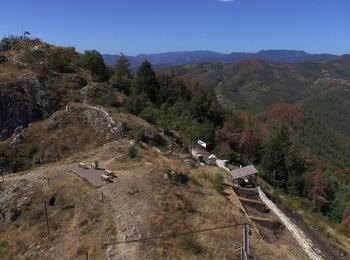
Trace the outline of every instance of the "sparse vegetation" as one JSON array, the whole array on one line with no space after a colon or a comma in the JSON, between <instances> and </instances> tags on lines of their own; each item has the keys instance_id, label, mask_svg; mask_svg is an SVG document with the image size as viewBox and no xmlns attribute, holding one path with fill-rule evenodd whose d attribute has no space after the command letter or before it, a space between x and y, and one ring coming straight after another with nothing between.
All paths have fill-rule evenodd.
<instances>
[{"instance_id":1,"label":"sparse vegetation","mask_svg":"<svg viewBox=\"0 0 350 260\"><path fill-rule=\"evenodd\" d=\"M175 173L173 179L176 183L182 184L186 184L189 180L188 176L182 173Z\"/></svg>"},{"instance_id":2,"label":"sparse vegetation","mask_svg":"<svg viewBox=\"0 0 350 260\"><path fill-rule=\"evenodd\" d=\"M193 254L199 254L202 250L201 246L198 243L194 238L193 236L187 235L185 236L180 236L177 240L178 246L183 250L189 252Z\"/></svg>"},{"instance_id":3,"label":"sparse vegetation","mask_svg":"<svg viewBox=\"0 0 350 260\"><path fill-rule=\"evenodd\" d=\"M218 174L214 176L213 183L214 188L218 193L222 194L224 190L224 186L223 183L224 177L220 174Z\"/></svg>"},{"instance_id":4,"label":"sparse vegetation","mask_svg":"<svg viewBox=\"0 0 350 260\"><path fill-rule=\"evenodd\" d=\"M132 159L136 158L138 156L138 152L136 147L134 146L136 145L131 145L128 149L128 156Z\"/></svg>"},{"instance_id":5,"label":"sparse vegetation","mask_svg":"<svg viewBox=\"0 0 350 260\"><path fill-rule=\"evenodd\" d=\"M74 54L70 53L72 51L69 49L58 48L49 53L48 58L48 65L51 70L62 73L71 73L75 71L75 67L76 65L72 59L72 56L74 56Z\"/></svg>"},{"instance_id":6,"label":"sparse vegetation","mask_svg":"<svg viewBox=\"0 0 350 260\"><path fill-rule=\"evenodd\" d=\"M109 107L117 107L118 105L114 96L112 92L109 92L105 93L95 99L95 103L98 105Z\"/></svg>"},{"instance_id":7,"label":"sparse vegetation","mask_svg":"<svg viewBox=\"0 0 350 260\"><path fill-rule=\"evenodd\" d=\"M33 157L38 151L37 146L33 144L33 145L30 146L24 150L24 152L25 156L29 159L33 158Z\"/></svg>"},{"instance_id":8,"label":"sparse vegetation","mask_svg":"<svg viewBox=\"0 0 350 260\"><path fill-rule=\"evenodd\" d=\"M135 143L138 144L142 141L145 141L144 132L144 130L139 128L137 129L133 129L131 133L131 138L134 139Z\"/></svg>"},{"instance_id":9,"label":"sparse vegetation","mask_svg":"<svg viewBox=\"0 0 350 260\"><path fill-rule=\"evenodd\" d=\"M22 58L23 62L30 64L32 64L39 61L39 60L43 58L44 54L42 51L36 50L31 50L27 49L23 54Z\"/></svg>"}]
</instances>

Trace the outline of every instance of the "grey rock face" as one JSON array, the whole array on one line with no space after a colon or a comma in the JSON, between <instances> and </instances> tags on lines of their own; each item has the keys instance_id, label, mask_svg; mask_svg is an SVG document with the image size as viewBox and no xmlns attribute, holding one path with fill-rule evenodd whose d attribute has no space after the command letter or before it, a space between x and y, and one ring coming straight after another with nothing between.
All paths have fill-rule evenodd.
<instances>
[{"instance_id":1,"label":"grey rock face","mask_svg":"<svg viewBox=\"0 0 350 260\"><path fill-rule=\"evenodd\" d=\"M60 128L63 126L64 122L62 114L63 113L62 111L58 111L53 114L48 121L48 122L47 126L48 130L52 130Z\"/></svg>"},{"instance_id":2,"label":"grey rock face","mask_svg":"<svg viewBox=\"0 0 350 260\"><path fill-rule=\"evenodd\" d=\"M51 74L47 74L44 76L38 76L34 74L28 73L22 75L13 83L0 83L0 141L10 137L15 129L19 126L27 127L29 123L41 120L45 114L47 115L51 114L68 101L70 96L71 91L75 91L84 87L87 83L83 78L75 74L69 75Z\"/></svg>"},{"instance_id":3,"label":"grey rock face","mask_svg":"<svg viewBox=\"0 0 350 260\"><path fill-rule=\"evenodd\" d=\"M19 83L24 92L30 97L31 97L36 104L43 109L48 110L52 109L54 106L53 102L49 98L46 92L46 86L40 82L37 78L29 77L21 77Z\"/></svg>"},{"instance_id":4,"label":"grey rock face","mask_svg":"<svg viewBox=\"0 0 350 260\"><path fill-rule=\"evenodd\" d=\"M120 122L116 122L103 108L95 107L90 106L84 113L88 123L95 129L96 133L99 133L107 137L105 138L110 140L122 138L124 134L125 130L123 124Z\"/></svg>"},{"instance_id":5,"label":"grey rock face","mask_svg":"<svg viewBox=\"0 0 350 260\"><path fill-rule=\"evenodd\" d=\"M13 131L19 126L27 126L31 122L41 119L42 115L42 112L38 106L25 99L23 100L18 94L9 87L3 86L0 83L0 140L3 140L8 137L12 135Z\"/></svg>"}]
</instances>

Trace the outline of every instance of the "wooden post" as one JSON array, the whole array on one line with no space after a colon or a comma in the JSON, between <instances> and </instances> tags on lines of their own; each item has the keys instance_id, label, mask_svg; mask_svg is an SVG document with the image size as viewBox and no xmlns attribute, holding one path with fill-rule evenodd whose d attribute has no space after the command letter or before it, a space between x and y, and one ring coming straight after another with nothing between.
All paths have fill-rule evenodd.
<instances>
[{"instance_id":1,"label":"wooden post","mask_svg":"<svg viewBox=\"0 0 350 260\"><path fill-rule=\"evenodd\" d=\"M47 205L45 200L44 205L44 211L46 223L47 231L48 236L49 234L49 225L47 211Z\"/></svg>"},{"instance_id":2,"label":"wooden post","mask_svg":"<svg viewBox=\"0 0 350 260\"><path fill-rule=\"evenodd\" d=\"M246 259L248 259L249 255L249 228L248 224L244 224L243 229L243 241L242 254L241 258L245 260Z\"/></svg>"},{"instance_id":3,"label":"wooden post","mask_svg":"<svg viewBox=\"0 0 350 260\"><path fill-rule=\"evenodd\" d=\"M101 195L102 203L104 203L104 194L102 192Z\"/></svg>"},{"instance_id":4,"label":"wooden post","mask_svg":"<svg viewBox=\"0 0 350 260\"><path fill-rule=\"evenodd\" d=\"M4 172L2 171L1 170L2 177L2 181L5 182L4 176Z\"/></svg>"},{"instance_id":5,"label":"wooden post","mask_svg":"<svg viewBox=\"0 0 350 260\"><path fill-rule=\"evenodd\" d=\"M89 256L87 251L85 252L86 260L89 260Z\"/></svg>"},{"instance_id":6,"label":"wooden post","mask_svg":"<svg viewBox=\"0 0 350 260\"><path fill-rule=\"evenodd\" d=\"M49 186L50 182L50 178L47 178L47 183Z\"/></svg>"}]
</instances>

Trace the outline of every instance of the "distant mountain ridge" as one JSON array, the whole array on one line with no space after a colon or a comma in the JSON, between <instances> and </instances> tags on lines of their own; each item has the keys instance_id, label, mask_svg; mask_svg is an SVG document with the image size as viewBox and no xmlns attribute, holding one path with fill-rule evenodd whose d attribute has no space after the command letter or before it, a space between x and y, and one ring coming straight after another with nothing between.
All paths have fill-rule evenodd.
<instances>
[{"instance_id":1,"label":"distant mountain ridge","mask_svg":"<svg viewBox=\"0 0 350 260\"><path fill-rule=\"evenodd\" d=\"M137 67L140 63L146 59L150 61L155 67L163 67L177 65L193 64L214 62L231 63L235 63L243 60L256 59L267 61L284 62L295 63L305 61L318 61L336 57L336 55L328 54L311 54L303 51L289 50L262 50L256 53L240 52L235 52L228 54L221 53L210 51L186 51L172 52L149 54L142 54L134 56L128 56L132 67ZM120 55L103 54L103 57L107 65L113 65L115 61Z\"/></svg>"}]
</instances>

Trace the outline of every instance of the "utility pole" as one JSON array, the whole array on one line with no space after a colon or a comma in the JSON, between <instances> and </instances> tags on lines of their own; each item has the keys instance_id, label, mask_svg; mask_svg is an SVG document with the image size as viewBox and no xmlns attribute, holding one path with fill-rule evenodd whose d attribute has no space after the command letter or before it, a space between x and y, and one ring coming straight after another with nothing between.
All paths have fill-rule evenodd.
<instances>
[{"instance_id":1,"label":"utility pole","mask_svg":"<svg viewBox=\"0 0 350 260\"><path fill-rule=\"evenodd\" d=\"M44 205L44 211L46 223L47 231L47 235L49 235L49 225L47 211L47 205L45 200Z\"/></svg>"},{"instance_id":2,"label":"utility pole","mask_svg":"<svg viewBox=\"0 0 350 260\"><path fill-rule=\"evenodd\" d=\"M244 224L243 229L243 244L242 251L241 260L248 260L249 258L249 228L248 224Z\"/></svg>"}]
</instances>

